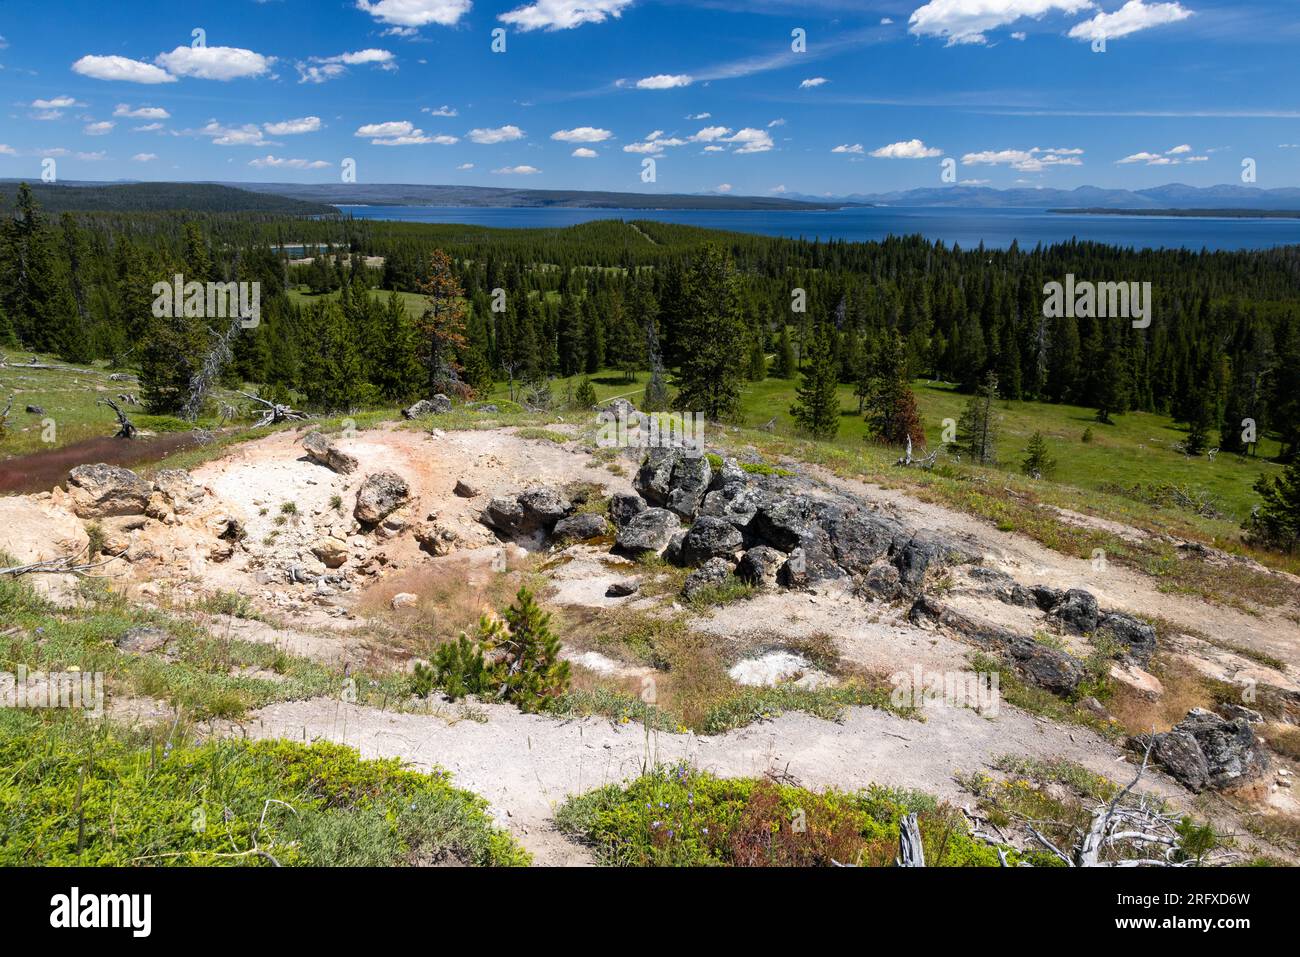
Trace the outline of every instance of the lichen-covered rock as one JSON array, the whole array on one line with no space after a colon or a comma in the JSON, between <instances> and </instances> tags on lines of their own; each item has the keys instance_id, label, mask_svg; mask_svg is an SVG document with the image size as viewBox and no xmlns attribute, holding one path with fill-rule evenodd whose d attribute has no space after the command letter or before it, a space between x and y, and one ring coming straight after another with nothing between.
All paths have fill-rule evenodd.
<instances>
[{"instance_id":1,"label":"lichen-covered rock","mask_svg":"<svg viewBox=\"0 0 1300 957\"><path fill-rule=\"evenodd\" d=\"M405 479L391 471L381 471L367 476L358 491L354 514L357 521L367 526L372 526L377 524L410 499L410 489Z\"/></svg>"},{"instance_id":2,"label":"lichen-covered rock","mask_svg":"<svg viewBox=\"0 0 1300 957\"><path fill-rule=\"evenodd\" d=\"M645 500L653 505L667 508L686 520L693 520L698 513L712 477L710 464L706 456L679 448L652 448L634 479L634 488Z\"/></svg>"},{"instance_id":3,"label":"lichen-covered rock","mask_svg":"<svg viewBox=\"0 0 1300 957\"><path fill-rule=\"evenodd\" d=\"M1157 633L1153 626L1130 615L1122 613L1111 613L1102 618L1098 626L1098 631L1110 635L1123 646L1123 653L1144 667L1148 665L1157 647Z\"/></svg>"},{"instance_id":4,"label":"lichen-covered rock","mask_svg":"<svg viewBox=\"0 0 1300 957\"><path fill-rule=\"evenodd\" d=\"M733 573L733 563L725 558L717 557L710 559L688 576L684 584L682 593L688 600L697 598L704 590L721 586L727 582Z\"/></svg>"},{"instance_id":5,"label":"lichen-covered rock","mask_svg":"<svg viewBox=\"0 0 1300 957\"><path fill-rule=\"evenodd\" d=\"M743 538L739 530L732 524L722 519L702 515L687 532L682 542L681 561L687 565L696 565L717 557L734 558L735 554L743 548Z\"/></svg>"},{"instance_id":6,"label":"lichen-covered rock","mask_svg":"<svg viewBox=\"0 0 1300 957\"><path fill-rule=\"evenodd\" d=\"M902 592L901 577L897 568L891 564L881 562L872 566L868 571L864 581L865 588L875 597L885 601L891 601L900 596Z\"/></svg>"},{"instance_id":7,"label":"lichen-covered rock","mask_svg":"<svg viewBox=\"0 0 1300 957\"><path fill-rule=\"evenodd\" d=\"M562 519L572 512L573 506L569 498L556 489L546 486L540 486L526 490L518 496L518 501L525 514L525 523L536 529L541 529L549 532Z\"/></svg>"},{"instance_id":8,"label":"lichen-covered rock","mask_svg":"<svg viewBox=\"0 0 1300 957\"><path fill-rule=\"evenodd\" d=\"M1226 719L1205 709L1194 709L1171 731L1155 735L1151 754L1168 772L1191 790L1200 791L1209 788L1219 790L1250 782L1262 776L1270 768L1267 753L1244 717Z\"/></svg>"},{"instance_id":9,"label":"lichen-covered rock","mask_svg":"<svg viewBox=\"0 0 1300 957\"><path fill-rule=\"evenodd\" d=\"M1020 637L1011 642L1008 651L1018 670L1027 681L1060 696L1066 696L1074 692L1086 674L1084 664L1066 652L1056 649L1030 638Z\"/></svg>"},{"instance_id":10,"label":"lichen-covered rock","mask_svg":"<svg viewBox=\"0 0 1300 957\"><path fill-rule=\"evenodd\" d=\"M795 578L807 583L842 578L846 572L836 563L833 545L823 523L827 520L834 522L840 513L839 506L828 502L820 502L805 496L771 497L759 507L748 527L748 536L756 542L769 545L787 553L800 550L802 571Z\"/></svg>"},{"instance_id":11,"label":"lichen-covered rock","mask_svg":"<svg viewBox=\"0 0 1300 957\"><path fill-rule=\"evenodd\" d=\"M1096 598L1089 592L1082 589L1069 589L1060 600L1048 612L1049 616L1058 620L1069 629L1079 634L1085 634L1095 631L1100 621L1100 614Z\"/></svg>"},{"instance_id":12,"label":"lichen-covered rock","mask_svg":"<svg viewBox=\"0 0 1300 957\"><path fill-rule=\"evenodd\" d=\"M407 419L412 419L431 414L444 414L450 412L452 408L451 400L445 395L436 393L431 399L421 400L404 410L402 415Z\"/></svg>"},{"instance_id":13,"label":"lichen-covered rock","mask_svg":"<svg viewBox=\"0 0 1300 957\"><path fill-rule=\"evenodd\" d=\"M662 555L672 539L681 529L680 519L672 512L662 508L648 508L635 516L619 530L615 544L620 550L635 554L653 553Z\"/></svg>"}]
</instances>

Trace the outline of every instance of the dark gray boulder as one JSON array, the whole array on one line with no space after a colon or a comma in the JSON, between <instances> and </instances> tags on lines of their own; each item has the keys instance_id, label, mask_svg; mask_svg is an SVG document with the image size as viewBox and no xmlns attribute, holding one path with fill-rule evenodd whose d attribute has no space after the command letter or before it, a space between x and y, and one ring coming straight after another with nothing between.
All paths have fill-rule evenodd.
<instances>
[{"instance_id":1,"label":"dark gray boulder","mask_svg":"<svg viewBox=\"0 0 1300 957\"><path fill-rule=\"evenodd\" d=\"M1103 617L1098 626L1098 631L1112 635L1123 647L1125 655L1144 667L1148 665L1157 647L1157 634L1155 628L1149 624L1128 614L1112 612Z\"/></svg>"},{"instance_id":2,"label":"dark gray boulder","mask_svg":"<svg viewBox=\"0 0 1300 957\"><path fill-rule=\"evenodd\" d=\"M1250 782L1264 775L1270 765L1266 750L1252 730L1246 717L1226 718L1203 709L1194 709L1169 732L1154 735L1152 755L1168 772L1191 790L1198 791L1208 788L1219 790ZM1145 745L1146 740L1143 736L1138 742Z\"/></svg>"},{"instance_id":3,"label":"dark gray boulder","mask_svg":"<svg viewBox=\"0 0 1300 957\"><path fill-rule=\"evenodd\" d=\"M564 518L555 524L553 532L553 537L560 541L580 541L604 536L608 531L608 524L603 516L595 513L579 513Z\"/></svg>"},{"instance_id":4,"label":"dark gray boulder","mask_svg":"<svg viewBox=\"0 0 1300 957\"><path fill-rule=\"evenodd\" d=\"M1067 696L1075 691L1085 675L1085 668L1082 662L1067 653L1026 637L1019 637L1012 641L1008 649L1009 654L1017 669L1027 681L1060 696Z\"/></svg>"},{"instance_id":5,"label":"dark gray boulder","mask_svg":"<svg viewBox=\"0 0 1300 957\"><path fill-rule=\"evenodd\" d=\"M710 559L688 576L684 584L682 593L688 600L697 598L703 590L724 585L732 575L734 566L731 561L719 557Z\"/></svg>"},{"instance_id":6,"label":"dark gray boulder","mask_svg":"<svg viewBox=\"0 0 1300 957\"><path fill-rule=\"evenodd\" d=\"M787 560L786 554L769 546L759 545L747 550L741 558L736 570L737 577L760 588L771 588L777 585L780 570Z\"/></svg>"},{"instance_id":7,"label":"dark gray boulder","mask_svg":"<svg viewBox=\"0 0 1300 957\"><path fill-rule=\"evenodd\" d=\"M866 572L877 560L885 556L895 541L903 532L899 523L888 517L859 509L825 512L823 523L828 535L837 563L850 573L859 574Z\"/></svg>"},{"instance_id":8,"label":"dark gray boulder","mask_svg":"<svg viewBox=\"0 0 1300 957\"><path fill-rule=\"evenodd\" d=\"M712 477L710 465L706 456L674 448L655 448L650 450L634 480L634 488L650 504L669 509L687 520L693 520L698 513Z\"/></svg>"},{"instance_id":9,"label":"dark gray boulder","mask_svg":"<svg viewBox=\"0 0 1300 957\"><path fill-rule=\"evenodd\" d=\"M626 524L629 520L647 508L646 502L638 495L634 493L620 492L612 496L609 510L610 518L614 525L620 528Z\"/></svg>"},{"instance_id":10,"label":"dark gray boulder","mask_svg":"<svg viewBox=\"0 0 1300 957\"><path fill-rule=\"evenodd\" d=\"M568 497L556 489L544 486L527 489L518 496L518 502L524 511L526 524L531 526L530 530L541 529L549 531L563 518L572 512L573 506Z\"/></svg>"},{"instance_id":11,"label":"dark gray boulder","mask_svg":"<svg viewBox=\"0 0 1300 957\"><path fill-rule=\"evenodd\" d=\"M835 560L834 548L823 522L836 520L842 513L840 507L832 503L819 502L805 496L768 497L757 510L747 529L748 538L755 543L766 544L788 554L800 549L802 570L800 576L805 583L841 578L846 574Z\"/></svg>"},{"instance_id":12,"label":"dark gray boulder","mask_svg":"<svg viewBox=\"0 0 1300 957\"><path fill-rule=\"evenodd\" d=\"M672 539L680 530L680 520L677 515L663 508L649 508L636 515L619 530L615 544L620 550L636 554L654 553L662 554Z\"/></svg>"},{"instance_id":13,"label":"dark gray boulder","mask_svg":"<svg viewBox=\"0 0 1300 957\"><path fill-rule=\"evenodd\" d=\"M687 565L696 565L716 557L732 557L743 548L743 538L740 531L732 524L722 519L708 516L701 516L686 533L681 545L681 561Z\"/></svg>"},{"instance_id":14,"label":"dark gray boulder","mask_svg":"<svg viewBox=\"0 0 1300 957\"><path fill-rule=\"evenodd\" d=\"M897 568L891 564L881 562L872 566L868 571L863 583L866 589L872 596L885 601L891 601L902 595L901 577Z\"/></svg>"},{"instance_id":15,"label":"dark gray boulder","mask_svg":"<svg viewBox=\"0 0 1300 957\"><path fill-rule=\"evenodd\" d=\"M1069 589L1059 601L1048 612L1049 616L1060 621L1066 627L1077 634L1085 634L1095 631L1100 621L1100 614L1097 601L1091 593L1082 589Z\"/></svg>"}]
</instances>

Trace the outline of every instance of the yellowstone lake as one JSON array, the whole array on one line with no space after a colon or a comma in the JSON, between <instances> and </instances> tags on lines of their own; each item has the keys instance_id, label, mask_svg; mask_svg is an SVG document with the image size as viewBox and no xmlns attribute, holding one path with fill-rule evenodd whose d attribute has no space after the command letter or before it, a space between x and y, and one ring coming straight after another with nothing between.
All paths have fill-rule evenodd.
<instances>
[{"instance_id":1,"label":"yellowstone lake","mask_svg":"<svg viewBox=\"0 0 1300 957\"><path fill-rule=\"evenodd\" d=\"M1300 219L1055 213L1042 209L1008 208L986 209L931 207L849 207L825 211L715 210L676 210L538 207L339 206L340 211L359 218L415 222L456 223L502 228L561 228L602 219L649 220L714 229L811 240L876 241L892 236L922 235L929 240L969 248L980 246L1003 249L1015 243L1024 248L1079 240L1136 248L1183 248L1193 250L1248 250L1300 244Z\"/></svg>"}]
</instances>

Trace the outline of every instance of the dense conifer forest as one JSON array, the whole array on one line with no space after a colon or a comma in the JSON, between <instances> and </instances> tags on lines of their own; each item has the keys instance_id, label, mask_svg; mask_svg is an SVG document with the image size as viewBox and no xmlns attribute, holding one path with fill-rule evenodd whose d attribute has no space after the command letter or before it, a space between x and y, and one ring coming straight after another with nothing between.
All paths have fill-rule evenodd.
<instances>
[{"instance_id":1,"label":"dense conifer forest","mask_svg":"<svg viewBox=\"0 0 1300 957\"><path fill-rule=\"evenodd\" d=\"M1300 447L1300 248L1245 252L1140 251L1076 242L1038 248L960 249L910 236L869 243L799 241L711 231L654 222L601 221L565 229L501 229L252 213L138 212L45 213L31 190L20 189L4 212L0 247L0 341L8 348L55 353L72 362L104 361L140 372L151 411L180 412L186 387L222 332L224 321L153 316L153 284L181 275L187 280L261 283L261 322L235 336L224 381L258 383L266 396L292 396L316 409L336 411L418 398L449 377L465 391L507 380L522 386L605 369L669 371L685 403L725 420L740 382L769 375L795 376L817 362L822 378L856 385L864 397L882 374L953 381L972 394L992 373L1001 397L1096 407L1100 420L1132 410L1163 412L1206 434L1223 450L1251 454L1241 423L1248 418L1281 441L1284 460ZM1044 285L1069 274L1091 281L1151 282L1153 302L1149 329L1118 319L1043 318ZM428 294L431 280L456 304L455 333L440 371L428 368L425 300L391 293ZM437 250L446 252L445 276L430 276Z\"/></svg>"}]
</instances>

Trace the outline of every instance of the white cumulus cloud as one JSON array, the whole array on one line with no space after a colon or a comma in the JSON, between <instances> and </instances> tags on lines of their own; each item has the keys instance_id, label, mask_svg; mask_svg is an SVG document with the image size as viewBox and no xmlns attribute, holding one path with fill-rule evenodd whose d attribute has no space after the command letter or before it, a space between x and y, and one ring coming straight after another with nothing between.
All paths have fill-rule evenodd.
<instances>
[{"instance_id":1,"label":"white cumulus cloud","mask_svg":"<svg viewBox=\"0 0 1300 957\"><path fill-rule=\"evenodd\" d=\"M1008 25L1024 17L1038 19L1050 13L1073 14L1096 7L1092 0L931 0L911 13L908 30L912 35L945 38L948 46L986 43L986 32Z\"/></svg>"},{"instance_id":2,"label":"white cumulus cloud","mask_svg":"<svg viewBox=\"0 0 1300 957\"><path fill-rule=\"evenodd\" d=\"M133 108L128 104L117 104L113 114L116 117L155 120L162 120L169 119L171 115L165 108L145 106Z\"/></svg>"},{"instance_id":3,"label":"white cumulus cloud","mask_svg":"<svg viewBox=\"0 0 1300 957\"><path fill-rule=\"evenodd\" d=\"M942 154L942 149L927 147L922 140L918 139L892 143L872 151L870 155L877 158L904 159L919 159L936 157Z\"/></svg>"},{"instance_id":4,"label":"white cumulus cloud","mask_svg":"<svg viewBox=\"0 0 1300 957\"><path fill-rule=\"evenodd\" d=\"M587 126L583 127L577 127L567 130L558 130L551 134L551 139L564 142L582 143L603 142L612 136L611 131L605 129Z\"/></svg>"},{"instance_id":5,"label":"white cumulus cloud","mask_svg":"<svg viewBox=\"0 0 1300 957\"><path fill-rule=\"evenodd\" d=\"M829 82L825 77L813 77L802 80L798 87L801 89L816 88Z\"/></svg>"},{"instance_id":6,"label":"white cumulus cloud","mask_svg":"<svg viewBox=\"0 0 1300 957\"><path fill-rule=\"evenodd\" d=\"M356 7L383 23L404 27L418 27L434 24L445 26L455 25L472 7L471 0L379 0L373 3L366 0L357 0Z\"/></svg>"},{"instance_id":7,"label":"white cumulus cloud","mask_svg":"<svg viewBox=\"0 0 1300 957\"><path fill-rule=\"evenodd\" d=\"M494 174L513 175L531 175L540 173L541 169L528 165L516 165L518 166L500 168L492 171Z\"/></svg>"},{"instance_id":8,"label":"white cumulus cloud","mask_svg":"<svg viewBox=\"0 0 1300 957\"><path fill-rule=\"evenodd\" d=\"M310 116L271 123L264 123L263 126L267 133L274 136L295 135L316 132L321 129L321 119L316 116Z\"/></svg>"},{"instance_id":9,"label":"white cumulus cloud","mask_svg":"<svg viewBox=\"0 0 1300 957\"><path fill-rule=\"evenodd\" d=\"M259 76L268 72L276 58L264 56L248 49L222 46L179 46L169 53L164 53L155 58L155 62L176 76L222 81Z\"/></svg>"},{"instance_id":10,"label":"white cumulus cloud","mask_svg":"<svg viewBox=\"0 0 1300 957\"><path fill-rule=\"evenodd\" d=\"M524 132L519 127L510 124L495 128L476 128L469 131L468 136L473 143L488 145L517 140L524 136Z\"/></svg>"},{"instance_id":11,"label":"white cumulus cloud","mask_svg":"<svg viewBox=\"0 0 1300 957\"><path fill-rule=\"evenodd\" d=\"M1068 36L1085 41L1105 38L1113 39L1158 26L1179 22L1193 16L1193 11L1187 9L1177 2L1147 4L1140 0L1129 0L1121 8L1111 13L1100 12L1091 19L1078 24L1069 31Z\"/></svg>"},{"instance_id":12,"label":"white cumulus cloud","mask_svg":"<svg viewBox=\"0 0 1300 957\"><path fill-rule=\"evenodd\" d=\"M609 17L618 18L635 0L535 0L498 16L498 20L516 27L525 32L538 29L555 30L571 29L590 23L600 23Z\"/></svg>"},{"instance_id":13,"label":"white cumulus cloud","mask_svg":"<svg viewBox=\"0 0 1300 957\"><path fill-rule=\"evenodd\" d=\"M73 72L95 79L146 84L159 84L176 82L176 78L163 69L155 65L115 55L108 56L88 55L82 57L72 64Z\"/></svg>"},{"instance_id":14,"label":"white cumulus cloud","mask_svg":"<svg viewBox=\"0 0 1300 957\"><path fill-rule=\"evenodd\" d=\"M596 151L585 147L580 147L573 150L571 156L579 158L595 158L599 155Z\"/></svg>"},{"instance_id":15,"label":"white cumulus cloud","mask_svg":"<svg viewBox=\"0 0 1300 957\"><path fill-rule=\"evenodd\" d=\"M658 90L689 86L692 82L692 77L685 74L658 74L637 80L636 87L640 89Z\"/></svg>"}]
</instances>

